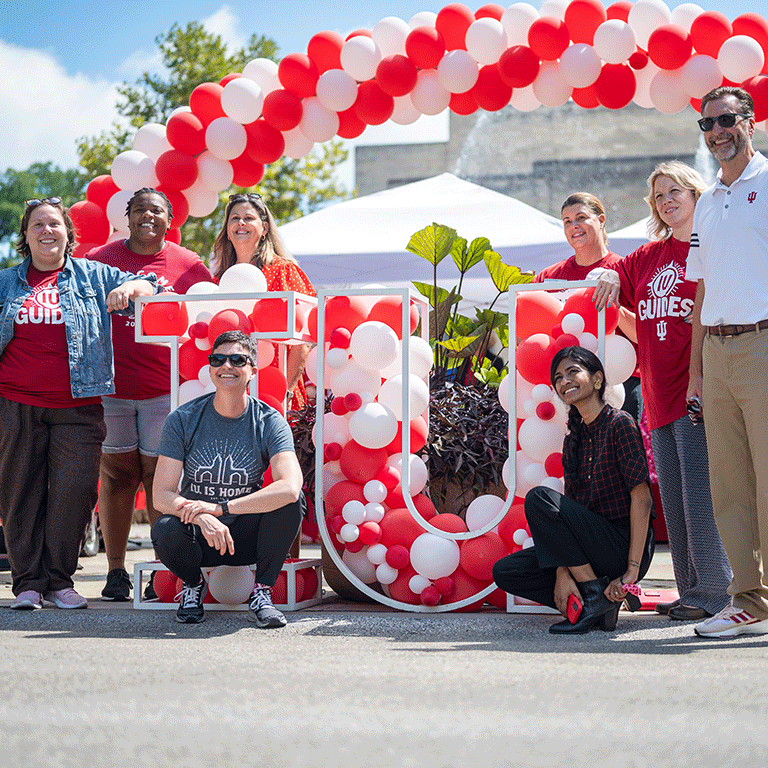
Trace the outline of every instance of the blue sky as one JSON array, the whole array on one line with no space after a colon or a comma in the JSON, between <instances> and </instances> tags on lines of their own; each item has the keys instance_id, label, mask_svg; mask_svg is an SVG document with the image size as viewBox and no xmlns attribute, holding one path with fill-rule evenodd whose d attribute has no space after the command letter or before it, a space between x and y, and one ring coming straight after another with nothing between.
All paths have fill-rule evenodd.
<instances>
[{"instance_id":1,"label":"blue sky","mask_svg":"<svg viewBox=\"0 0 768 768\"><path fill-rule=\"evenodd\" d=\"M407 21L418 11L438 11L450 0L344 0L321 3L314 0L54 0L4 0L0 5L0 119L4 135L0 147L0 169L27 167L31 162L51 160L63 166L76 165L75 138L98 133L115 118L116 85L123 81L133 81L145 70L153 71L159 64L154 38L177 22L183 26L196 19L232 45L242 44L252 33L263 34L276 40L282 54L306 50L306 42L318 31L329 29L345 34L358 27L370 28L384 16L397 16ZM397 126L365 131L364 143L445 140L446 116L430 119L423 118L407 129ZM744 12L766 13L765 0L702 0L697 4L707 10L719 10L732 19ZM670 9L682 4L681 0L667 1ZM473 9L483 4L482 0L466 3ZM543 0L528 0L537 8Z\"/></svg>"}]
</instances>

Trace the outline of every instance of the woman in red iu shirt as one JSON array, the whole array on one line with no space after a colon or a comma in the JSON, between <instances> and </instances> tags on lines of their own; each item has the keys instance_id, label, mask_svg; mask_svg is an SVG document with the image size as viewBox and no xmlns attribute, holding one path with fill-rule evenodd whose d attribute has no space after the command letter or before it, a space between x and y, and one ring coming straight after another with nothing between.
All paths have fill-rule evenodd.
<instances>
[{"instance_id":1,"label":"woman in red iu shirt","mask_svg":"<svg viewBox=\"0 0 768 768\"><path fill-rule=\"evenodd\" d=\"M732 575L713 515L709 482L708 459L704 424L687 416L686 394L692 334L690 320L697 284L684 278L695 204L707 185L695 170L675 160L658 165L647 180L650 193L646 199L651 209L650 235L654 238L601 275L597 291L598 305L619 300L623 306L635 312L642 391L653 448L679 600L657 605L657 611L677 620L700 620L715 614L731 603L727 591Z\"/></svg>"}]
</instances>

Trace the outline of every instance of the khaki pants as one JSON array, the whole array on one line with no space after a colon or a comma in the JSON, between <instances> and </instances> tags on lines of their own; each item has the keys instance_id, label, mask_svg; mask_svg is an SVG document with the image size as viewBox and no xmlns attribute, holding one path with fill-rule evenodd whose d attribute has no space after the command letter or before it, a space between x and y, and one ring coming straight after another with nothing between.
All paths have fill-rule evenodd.
<instances>
[{"instance_id":1,"label":"khaki pants","mask_svg":"<svg viewBox=\"0 0 768 768\"><path fill-rule=\"evenodd\" d=\"M734 598L734 607L748 611L761 620L768 618L768 589L763 568L768 559L768 331L750 332L727 339L708 334L704 339L703 357L704 378L703 391L704 416L708 448L712 498L715 517L733 573L733 580L728 591Z\"/></svg>"}]
</instances>

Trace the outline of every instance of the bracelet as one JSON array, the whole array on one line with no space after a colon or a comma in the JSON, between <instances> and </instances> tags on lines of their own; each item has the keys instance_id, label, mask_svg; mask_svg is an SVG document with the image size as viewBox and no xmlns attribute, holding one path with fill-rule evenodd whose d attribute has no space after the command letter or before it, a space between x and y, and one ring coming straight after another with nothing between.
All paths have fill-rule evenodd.
<instances>
[{"instance_id":1,"label":"bracelet","mask_svg":"<svg viewBox=\"0 0 768 768\"><path fill-rule=\"evenodd\" d=\"M628 563L629 566L634 566L638 568L639 570L640 564L640 563L636 561L632 560L629 560Z\"/></svg>"}]
</instances>

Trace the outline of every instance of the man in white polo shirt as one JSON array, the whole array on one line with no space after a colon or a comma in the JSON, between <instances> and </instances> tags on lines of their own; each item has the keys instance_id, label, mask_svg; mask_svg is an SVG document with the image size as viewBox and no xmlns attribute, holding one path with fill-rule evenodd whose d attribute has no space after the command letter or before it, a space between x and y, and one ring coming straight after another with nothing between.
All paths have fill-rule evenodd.
<instances>
[{"instance_id":1,"label":"man in white polo shirt","mask_svg":"<svg viewBox=\"0 0 768 768\"><path fill-rule=\"evenodd\" d=\"M693 330L688 398L701 397L709 452L711 489L715 516L734 575L729 591L734 604L694 627L698 636L727 637L743 634L768 634L768 586L763 568L768 566L768 160L751 146L755 125L753 100L745 90L735 87L718 87L702 98L700 126L710 151L721 166L717 181L700 197L695 210L686 277L698 281L693 316Z\"/></svg>"}]
</instances>

